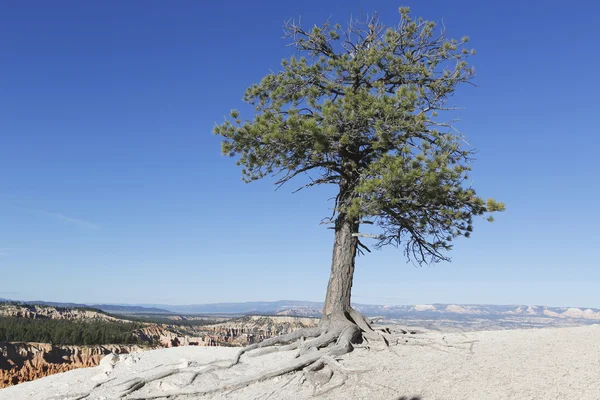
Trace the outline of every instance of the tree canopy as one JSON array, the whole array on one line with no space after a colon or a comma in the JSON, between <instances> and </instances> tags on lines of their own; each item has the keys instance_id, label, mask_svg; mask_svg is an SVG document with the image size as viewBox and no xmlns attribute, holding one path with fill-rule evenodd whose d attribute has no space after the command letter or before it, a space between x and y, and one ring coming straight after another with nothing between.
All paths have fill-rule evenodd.
<instances>
[{"instance_id":1,"label":"tree canopy","mask_svg":"<svg viewBox=\"0 0 600 400\"><path fill-rule=\"evenodd\" d=\"M439 31L434 22L411 17L408 8L400 8L400 23L386 27L376 15L351 20L346 28L328 23L305 30L293 20L285 24L285 34L299 54L282 61L280 70L269 74L246 90L243 100L254 107L254 117L245 121L235 109L224 122L215 126L214 133L223 137L222 152L239 160L245 182L251 182L270 175L276 177L275 184L282 185L301 174L309 177L298 190L317 185L337 185L339 190L329 222L350 219L355 225L368 224L379 229L373 236L357 232L353 236L374 238L377 246L394 245L402 247L407 257L418 264L446 260L454 238L472 234L474 216L483 216L493 220L489 213L504 210L504 205L492 199L485 200L467 183L473 151L453 125L454 121L442 118L450 110L449 99L460 85L473 83L474 70L467 61L475 52L467 47L468 37L457 40L446 38L444 30Z\"/></svg>"}]
</instances>

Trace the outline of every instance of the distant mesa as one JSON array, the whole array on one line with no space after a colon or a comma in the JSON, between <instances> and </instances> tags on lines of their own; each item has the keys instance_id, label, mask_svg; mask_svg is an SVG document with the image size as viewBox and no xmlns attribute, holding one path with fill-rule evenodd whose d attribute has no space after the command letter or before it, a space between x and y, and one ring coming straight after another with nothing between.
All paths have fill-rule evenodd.
<instances>
[{"instance_id":1,"label":"distant mesa","mask_svg":"<svg viewBox=\"0 0 600 400\"><path fill-rule=\"evenodd\" d=\"M422 312L427 311L437 311L436 307L432 305L415 305L414 307L414 311Z\"/></svg>"},{"instance_id":2,"label":"distant mesa","mask_svg":"<svg viewBox=\"0 0 600 400\"><path fill-rule=\"evenodd\" d=\"M445 307L444 311L448 313L465 314L475 315L484 314L483 310L471 307L465 307L457 305L449 305Z\"/></svg>"},{"instance_id":3,"label":"distant mesa","mask_svg":"<svg viewBox=\"0 0 600 400\"><path fill-rule=\"evenodd\" d=\"M600 320L600 311L595 311L591 309L582 310L578 308L569 308L561 315L564 317L578 318L585 319Z\"/></svg>"}]
</instances>

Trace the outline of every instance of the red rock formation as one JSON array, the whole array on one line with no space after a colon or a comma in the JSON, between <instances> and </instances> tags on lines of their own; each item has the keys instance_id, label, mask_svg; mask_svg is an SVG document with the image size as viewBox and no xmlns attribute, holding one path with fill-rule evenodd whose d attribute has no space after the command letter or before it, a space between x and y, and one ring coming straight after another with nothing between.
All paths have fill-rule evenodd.
<instances>
[{"instance_id":1,"label":"red rock formation","mask_svg":"<svg viewBox=\"0 0 600 400\"><path fill-rule=\"evenodd\" d=\"M136 345L131 346L125 345L85 346L57 346L49 344L31 343L12 343L0 342L0 388L5 387L78 368L97 366L104 356L111 353L120 354L143 350L145 349Z\"/></svg>"}]
</instances>

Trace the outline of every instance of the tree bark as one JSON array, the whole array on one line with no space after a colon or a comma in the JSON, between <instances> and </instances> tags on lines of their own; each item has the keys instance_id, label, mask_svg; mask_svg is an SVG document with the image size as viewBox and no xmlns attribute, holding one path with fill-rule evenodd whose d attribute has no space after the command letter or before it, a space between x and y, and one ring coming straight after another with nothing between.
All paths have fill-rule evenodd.
<instances>
[{"instance_id":1,"label":"tree bark","mask_svg":"<svg viewBox=\"0 0 600 400\"><path fill-rule=\"evenodd\" d=\"M358 238L351 234L358 232L358 223L352 221L346 214L341 213L336 220L335 229L335 239L334 243L330 276L327 291L323 312L323 321L329 321L340 318L347 319L350 311L351 291L355 266L355 260L358 243Z\"/></svg>"}]
</instances>

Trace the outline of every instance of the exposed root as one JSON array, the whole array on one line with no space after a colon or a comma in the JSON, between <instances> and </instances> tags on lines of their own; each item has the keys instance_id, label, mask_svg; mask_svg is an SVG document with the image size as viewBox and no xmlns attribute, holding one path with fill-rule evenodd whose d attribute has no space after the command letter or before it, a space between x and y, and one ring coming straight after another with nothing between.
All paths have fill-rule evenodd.
<instances>
[{"instance_id":1,"label":"exposed root","mask_svg":"<svg viewBox=\"0 0 600 400\"><path fill-rule=\"evenodd\" d=\"M207 367L199 371L195 371L175 369L153 375L148 378L135 378L119 384L118 386L127 385L125 389L120 394L120 398L125 397L134 392L139 390L150 383L178 373L190 373L192 374L186 386L194 383L198 376L205 374L213 374L215 370L224 369L228 369L238 364L242 355L255 349L263 349L264 353L268 353L267 349L275 349L272 351L285 350L291 350L297 348L299 345L294 343L287 346L275 347L267 347L288 343L302 339L307 336L309 337L318 335L321 331L316 328L311 328L300 330L291 334L268 339L262 342L251 345L241 350L236 356L233 362L227 365L216 365L216 363L223 362L223 360L217 360L205 365ZM155 397L141 397L144 398L157 398L171 396L162 394ZM227 390L227 387L216 390ZM211 391L206 393L213 393Z\"/></svg>"},{"instance_id":2,"label":"exposed root","mask_svg":"<svg viewBox=\"0 0 600 400\"><path fill-rule=\"evenodd\" d=\"M266 396L264 400L268 400L269 399L277 392L281 390L292 382L296 377L294 375L293 377L289 379L282 385L276 390L272 391L269 395Z\"/></svg>"},{"instance_id":3,"label":"exposed root","mask_svg":"<svg viewBox=\"0 0 600 400\"><path fill-rule=\"evenodd\" d=\"M315 396L320 396L345 384L349 373L358 373L366 371L348 370L334 358L353 351L356 346L369 348L371 342L383 342L386 346L390 345L384 335L391 333L381 330L373 330L368 320L355 310L349 309L346 313L322 320L319 327L300 330L293 333L269 339L249 346L240 350L231 362L227 360L216 360L206 364L170 369L146 377L134 378L113 386L119 390L118 396L122 398L144 400L185 396L195 396L208 395L220 392L230 393L256 383L294 372L302 371L301 382L306 381L313 384ZM282 351L291 351L298 350L296 357L287 364L279 368L264 372L241 380L219 384L219 377L214 372L218 370L231 369L239 364L243 355L256 356ZM177 374L191 374L184 384L179 383L181 389L145 394L135 393L149 384ZM212 388L195 388L191 387L200 375L209 375L218 383ZM291 382L294 377L287 382Z\"/></svg>"},{"instance_id":4,"label":"exposed root","mask_svg":"<svg viewBox=\"0 0 600 400\"><path fill-rule=\"evenodd\" d=\"M125 389L124 388L118 396L122 398L142 388L152 382L160 380L173 375L184 373L191 373L192 375L186 385L192 384L199 375L204 374L213 375L213 371L226 368L230 366L209 365L214 363L209 363L206 368L200 371L196 371L180 369L173 369L155 374L145 378L134 378L117 384L115 387L127 385ZM99 386L97 384L94 389Z\"/></svg>"},{"instance_id":5,"label":"exposed root","mask_svg":"<svg viewBox=\"0 0 600 400\"><path fill-rule=\"evenodd\" d=\"M192 375L189 380L187 385L189 385L193 384L197 377L204 374L208 374L211 375L215 373L213 371L217 370L230 368L230 366L229 365L225 366L211 365L204 369L199 371L184 371L189 373L193 374Z\"/></svg>"},{"instance_id":6,"label":"exposed root","mask_svg":"<svg viewBox=\"0 0 600 400\"><path fill-rule=\"evenodd\" d=\"M348 311L350 317L355 324L364 332L372 332L374 331L371 326L371 325L364 316L352 308L350 307Z\"/></svg>"},{"instance_id":7,"label":"exposed root","mask_svg":"<svg viewBox=\"0 0 600 400\"><path fill-rule=\"evenodd\" d=\"M389 347L389 342L385 335L391 333L388 329L374 330L371 325L369 321L361 314L352 308L350 308L348 312L350 317L359 327L362 331L363 338L370 342L382 342L386 348Z\"/></svg>"},{"instance_id":8,"label":"exposed root","mask_svg":"<svg viewBox=\"0 0 600 400\"><path fill-rule=\"evenodd\" d=\"M98 388L107 383L117 379L116 377L111 377L113 378L110 378L101 382L96 383L93 388L95 389Z\"/></svg>"},{"instance_id":9,"label":"exposed root","mask_svg":"<svg viewBox=\"0 0 600 400\"><path fill-rule=\"evenodd\" d=\"M384 344L384 346L383 350L389 348L389 341L384 334L384 333L377 331L373 331L375 332L371 332L363 334L364 338L369 342L379 342Z\"/></svg>"},{"instance_id":10,"label":"exposed root","mask_svg":"<svg viewBox=\"0 0 600 400\"><path fill-rule=\"evenodd\" d=\"M313 392L313 396L321 396L344 385L348 378L348 373L361 373L368 372L368 370L352 370L345 367L332 357L327 355L322 357L314 363L307 367L303 370L305 379L314 384ZM341 381L332 385L328 385L331 381L335 372L341 377ZM322 371L320 376L317 375L318 371ZM322 386L321 390L317 390L319 386Z\"/></svg>"},{"instance_id":11,"label":"exposed root","mask_svg":"<svg viewBox=\"0 0 600 400\"><path fill-rule=\"evenodd\" d=\"M325 347L337 341L340 336L341 331L335 331L333 332L326 332L314 339L304 342L299 348L299 355L303 355L308 353L313 350L317 350L321 348Z\"/></svg>"},{"instance_id":12,"label":"exposed root","mask_svg":"<svg viewBox=\"0 0 600 400\"><path fill-rule=\"evenodd\" d=\"M301 339L298 339L298 341L294 343L288 345L282 346L264 347L247 355L247 357L256 357L276 352L291 351L299 348L301 344Z\"/></svg>"},{"instance_id":13,"label":"exposed root","mask_svg":"<svg viewBox=\"0 0 600 400\"><path fill-rule=\"evenodd\" d=\"M48 397L48 400L82 400L88 397L92 393L73 393L75 394L70 394L66 397L62 395L60 396L56 396Z\"/></svg>"},{"instance_id":14,"label":"exposed root","mask_svg":"<svg viewBox=\"0 0 600 400\"><path fill-rule=\"evenodd\" d=\"M223 391L231 391L241 389L254 383L256 383L270 379L293 372L298 371L320 359L323 355L319 354L312 354L299 358L295 361L284 367L260 374L254 377L237 382L210 389L200 390L185 390L165 392L154 394L146 395L139 397L133 397L132 400L145 400L177 396L207 395ZM334 354L338 354L344 349L337 346L331 350Z\"/></svg>"},{"instance_id":15,"label":"exposed root","mask_svg":"<svg viewBox=\"0 0 600 400\"><path fill-rule=\"evenodd\" d=\"M286 345L301 339L308 337L315 337L319 336L323 332L318 328L307 328L296 331L290 334L279 336L273 338L267 339L261 342L250 345L246 347L239 351L231 365L233 366L239 363L242 355L250 351L261 348L279 345Z\"/></svg>"},{"instance_id":16,"label":"exposed root","mask_svg":"<svg viewBox=\"0 0 600 400\"><path fill-rule=\"evenodd\" d=\"M124 397L142 388L147 384L164 378L175 374L182 371L177 369L170 370L155 374L147 378L135 378L121 383L117 386L127 385L127 387L120 393L119 397L123 398Z\"/></svg>"},{"instance_id":17,"label":"exposed root","mask_svg":"<svg viewBox=\"0 0 600 400\"><path fill-rule=\"evenodd\" d=\"M77 393L69 394L67 398L66 399L63 395L57 396L48 397L48 400L81 400L85 399L91 395L91 392L87 393ZM114 378L111 378L95 384L92 389L93 390L102 386L103 385L116 379L116 377L112 377Z\"/></svg>"},{"instance_id":18,"label":"exposed root","mask_svg":"<svg viewBox=\"0 0 600 400\"><path fill-rule=\"evenodd\" d=\"M348 353L353 350L353 343L361 342L361 331L356 325L349 323L344 324L333 324L340 327L334 330L326 331L320 336L315 339L306 342L306 347L307 351L310 349L315 350L302 355L287 365L277 369L256 375L256 376L210 389L196 390L183 390L173 391L135 397L132 399L145 400L163 398L173 396L190 396L209 395L217 392L238 390L253 384L293 372L300 371L309 366L315 371L322 365L333 365L337 371L343 371L341 365L332 358ZM228 368L237 364L241 355L246 352L240 351L233 362ZM274 346L282 341L271 341L269 345ZM326 350L321 352L316 350L328 346ZM255 346L250 350L263 347L264 349L266 345L261 346ZM289 335L283 342L291 340ZM205 373L205 370L198 373Z\"/></svg>"}]
</instances>

